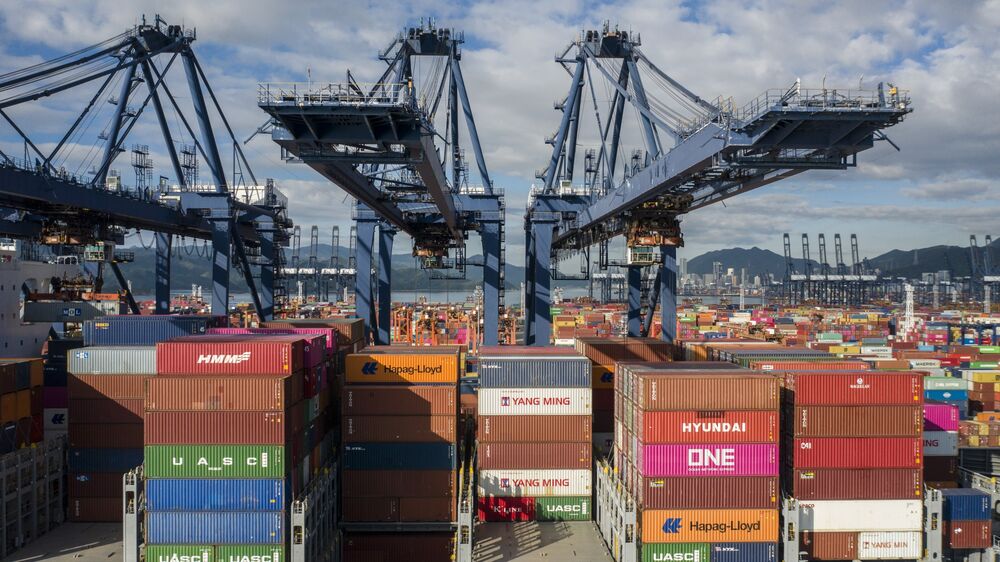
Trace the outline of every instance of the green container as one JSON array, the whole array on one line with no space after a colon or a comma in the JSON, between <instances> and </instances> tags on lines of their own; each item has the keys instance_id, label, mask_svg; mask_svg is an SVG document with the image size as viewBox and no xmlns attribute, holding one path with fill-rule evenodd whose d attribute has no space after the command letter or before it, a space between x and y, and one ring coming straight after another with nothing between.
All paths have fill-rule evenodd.
<instances>
[{"instance_id":1,"label":"green container","mask_svg":"<svg viewBox=\"0 0 1000 562\"><path fill-rule=\"evenodd\" d=\"M285 557L284 548L280 546L266 545L225 545L216 547L216 562L285 562Z\"/></svg>"},{"instance_id":2,"label":"green container","mask_svg":"<svg viewBox=\"0 0 1000 562\"><path fill-rule=\"evenodd\" d=\"M969 382L964 379L952 377L924 377L923 380L925 390L969 390Z\"/></svg>"},{"instance_id":3,"label":"green container","mask_svg":"<svg viewBox=\"0 0 1000 562\"><path fill-rule=\"evenodd\" d=\"M591 496L572 496L570 497L536 497L536 521L586 521L592 519Z\"/></svg>"},{"instance_id":4,"label":"green container","mask_svg":"<svg viewBox=\"0 0 1000 562\"><path fill-rule=\"evenodd\" d=\"M984 370L987 369L991 370L996 369L1000 367L1000 363L994 362L983 362L970 362L969 367L971 369L980 369Z\"/></svg>"},{"instance_id":5,"label":"green container","mask_svg":"<svg viewBox=\"0 0 1000 562\"><path fill-rule=\"evenodd\" d=\"M641 562L710 562L710 545L706 543L658 543L656 544L642 544L641 549Z\"/></svg>"},{"instance_id":6,"label":"green container","mask_svg":"<svg viewBox=\"0 0 1000 562\"><path fill-rule=\"evenodd\" d=\"M271 445L158 445L145 447L144 471L147 478L285 478L287 471L285 461L285 448Z\"/></svg>"},{"instance_id":7,"label":"green container","mask_svg":"<svg viewBox=\"0 0 1000 562\"><path fill-rule=\"evenodd\" d=\"M984 354L1000 354L1000 346L979 346L978 351Z\"/></svg>"},{"instance_id":8,"label":"green container","mask_svg":"<svg viewBox=\"0 0 1000 562\"><path fill-rule=\"evenodd\" d=\"M215 562L218 560L215 554L215 548L210 545L148 545L145 549L145 562Z\"/></svg>"}]
</instances>

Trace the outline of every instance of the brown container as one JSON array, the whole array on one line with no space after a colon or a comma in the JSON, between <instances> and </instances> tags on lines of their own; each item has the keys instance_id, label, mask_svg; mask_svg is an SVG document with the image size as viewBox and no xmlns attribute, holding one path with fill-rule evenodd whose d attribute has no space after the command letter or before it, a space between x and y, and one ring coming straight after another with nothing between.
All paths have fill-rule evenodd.
<instances>
[{"instance_id":1,"label":"brown container","mask_svg":"<svg viewBox=\"0 0 1000 562\"><path fill-rule=\"evenodd\" d=\"M68 394L71 399L98 399L103 398L126 399L144 399L144 381L153 375L69 375L68 380Z\"/></svg>"},{"instance_id":2,"label":"brown container","mask_svg":"<svg viewBox=\"0 0 1000 562\"><path fill-rule=\"evenodd\" d=\"M648 477L642 478L638 501L641 506L647 509L745 509L760 508L777 509L779 500L778 477Z\"/></svg>"},{"instance_id":3,"label":"brown container","mask_svg":"<svg viewBox=\"0 0 1000 562\"><path fill-rule=\"evenodd\" d=\"M342 433L344 442L455 442L457 417L453 415L442 415L438 416L343 416Z\"/></svg>"},{"instance_id":4,"label":"brown container","mask_svg":"<svg viewBox=\"0 0 1000 562\"><path fill-rule=\"evenodd\" d=\"M341 475L342 485L342 493L343 497L366 498L391 497L455 497L456 483L456 472L433 470L407 471L349 470L343 470Z\"/></svg>"},{"instance_id":5,"label":"brown container","mask_svg":"<svg viewBox=\"0 0 1000 562\"><path fill-rule=\"evenodd\" d=\"M786 427L790 427L796 437L919 437L923 430L923 406L888 406L880 407L858 406L800 406L790 410L791 416L786 416Z\"/></svg>"},{"instance_id":6,"label":"brown container","mask_svg":"<svg viewBox=\"0 0 1000 562\"><path fill-rule=\"evenodd\" d=\"M976 520L974 521L945 521L943 529L946 544L955 549L978 549L989 548L992 544L991 520Z\"/></svg>"},{"instance_id":7,"label":"brown container","mask_svg":"<svg viewBox=\"0 0 1000 562\"><path fill-rule=\"evenodd\" d=\"M416 498L404 497L399 499L399 521L404 522L445 522L457 520L457 501L453 498Z\"/></svg>"},{"instance_id":8,"label":"brown container","mask_svg":"<svg viewBox=\"0 0 1000 562\"><path fill-rule=\"evenodd\" d=\"M958 477L958 457L924 457L924 480L930 482L939 482L956 481Z\"/></svg>"},{"instance_id":9,"label":"brown container","mask_svg":"<svg viewBox=\"0 0 1000 562\"><path fill-rule=\"evenodd\" d=\"M454 533L427 533L357 534L345 533L343 540L343 562L451 562L454 548Z\"/></svg>"},{"instance_id":10,"label":"brown container","mask_svg":"<svg viewBox=\"0 0 1000 562\"><path fill-rule=\"evenodd\" d=\"M69 473L67 477L67 493L71 501L75 498L121 498L123 485L123 475L119 473Z\"/></svg>"},{"instance_id":11,"label":"brown container","mask_svg":"<svg viewBox=\"0 0 1000 562\"><path fill-rule=\"evenodd\" d=\"M359 318L324 318L322 319L288 319L263 322L260 327L267 328L308 328L321 327L334 329L337 333L337 340L338 346L348 346L353 343L362 341L364 337L364 321Z\"/></svg>"},{"instance_id":12,"label":"brown container","mask_svg":"<svg viewBox=\"0 0 1000 562\"><path fill-rule=\"evenodd\" d=\"M584 442L589 443L592 439L592 426L591 417L583 415L573 416L504 416L482 416L478 417L477 436L479 443L492 443L571 442Z\"/></svg>"},{"instance_id":13,"label":"brown container","mask_svg":"<svg viewBox=\"0 0 1000 562\"><path fill-rule=\"evenodd\" d=\"M591 360L594 364L614 369L615 364L621 362L654 362L671 361L674 357L674 346L664 341L652 338L627 338L615 339L593 338L578 338L576 342L576 349Z\"/></svg>"},{"instance_id":14,"label":"brown container","mask_svg":"<svg viewBox=\"0 0 1000 562\"><path fill-rule=\"evenodd\" d=\"M69 522L122 522L123 501L120 495L108 498L86 497L70 498L69 503Z\"/></svg>"},{"instance_id":15,"label":"brown container","mask_svg":"<svg viewBox=\"0 0 1000 562\"><path fill-rule=\"evenodd\" d=\"M75 448L140 448L144 447L143 424L83 424L74 422L69 424L68 435L69 446Z\"/></svg>"},{"instance_id":16,"label":"brown container","mask_svg":"<svg viewBox=\"0 0 1000 562\"><path fill-rule=\"evenodd\" d=\"M204 444L261 444L284 445L288 440L287 414L283 412L257 411L185 412L146 412L145 427L145 445L187 444L191 445Z\"/></svg>"},{"instance_id":17,"label":"brown container","mask_svg":"<svg viewBox=\"0 0 1000 562\"><path fill-rule=\"evenodd\" d=\"M457 503L455 498L346 498L342 499L343 513L343 521L350 522L448 522L457 520Z\"/></svg>"},{"instance_id":18,"label":"brown container","mask_svg":"<svg viewBox=\"0 0 1000 562\"><path fill-rule=\"evenodd\" d=\"M454 415L457 411L457 388L453 386L418 386L381 385L377 386L346 386L342 393L341 410L344 415L398 415L403 416L420 415L424 416L435 415Z\"/></svg>"},{"instance_id":19,"label":"brown container","mask_svg":"<svg viewBox=\"0 0 1000 562\"><path fill-rule=\"evenodd\" d=\"M779 405L779 380L769 375L751 375L744 373L725 374L721 371L708 371L695 377L688 374L651 373L639 371L636 376L637 406L651 411L688 410L766 410L777 409Z\"/></svg>"},{"instance_id":20,"label":"brown container","mask_svg":"<svg viewBox=\"0 0 1000 562\"><path fill-rule=\"evenodd\" d=\"M363 522L399 522L399 499L382 497L378 498L361 498L343 497L342 502L342 521L354 523Z\"/></svg>"},{"instance_id":21,"label":"brown container","mask_svg":"<svg viewBox=\"0 0 1000 562\"><path fill-rule=\"evenodd\" d=\"M806 554L806 560L854 560L858 557L857 532L823 532L803 531L800 535L800 547Z\"/></svg>"},{"instance_id":22,"label":"brown container","mask_svg":"<svg viewBox=\"0 0 1000 562\"><path fill-rule=\"evenodd\" d=\"M786 482L792 496L802 500L873 500L916 499L922 497L923 483L923 474L921 469L822 469L807 470L794 470Z\"/></svg>"},{"instance_id":23,"label":"brown container","mask_svg":"<svg viewBox=\"0 0 1000 562\"><path fill-rule=\"evenodd\" d=\"M69 416L73 424L79 423L84 424L100 423L105 424L141 424L143 420L144 401L140 399L93 399L77 400L69 400Z\"/></svg>"},{"instance_id":24,"label":"brown container","mask_svg":"<svg viewBox=\"0 0 1000 562\"><path fill-rule=\"evenodd\" d=\"M480 358L485 357L498 357L502 358L532 356L559 357L581 357L580 353L573 349L568 347L544 346L534 346L517 345L513 346L481 346L477 349L477 353Z\"/></svg>"},{"instance_id":25,"label":"brown container","mask_svg":"<svg viewBox=\"0 0 1000 562\"><path fill-rule=\"evenodd\" d=\"M271 377L233 377L229 376L207 377L170 377L166 376L151 378L146 383L146 409L150 411L238 411L243 410L282 411L301 400L303 376L296 375L279 378Z\"/></svg>"},{"instance_id":26,"label":"brown container","mask_svg":"<svg viewBox=\"0 0 1000 562\"><path fill-rule=\"evenodd\" d=\"M592 443L490 443L480 444L477 449L478 459L478 468L484 469L590 469L592 462Z\"/></svg>"}]
</instances>

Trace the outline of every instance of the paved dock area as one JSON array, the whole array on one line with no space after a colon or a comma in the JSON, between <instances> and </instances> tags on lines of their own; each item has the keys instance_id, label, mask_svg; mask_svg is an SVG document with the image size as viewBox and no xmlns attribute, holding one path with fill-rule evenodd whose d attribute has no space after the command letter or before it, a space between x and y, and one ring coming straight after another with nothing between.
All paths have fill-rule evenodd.
<instances>
[{"instance_id":1,"label":"paved dock area","mask_svg":"<svg viewBox=\"0 0 1000 562\"><path fill-rule=\"evenodd\" d=\"M123 561L122 544L122 523L66 523L44 535L2 560L4 562L119 562Z\"/></svg>"},{"instance_id":2,"label":"paved dock area","mask_svg":"<svg viewBox=\"0 0 1000 562\"><path fill-rule=\"evenodd\" d=\"M611 558L593 522L553 522L549 523L527 522L516 523L481 523L476 530L476 542L473 556L474 562L555 562L559 561L588 562L611 562Z\"/></svg>"}]
</instances>

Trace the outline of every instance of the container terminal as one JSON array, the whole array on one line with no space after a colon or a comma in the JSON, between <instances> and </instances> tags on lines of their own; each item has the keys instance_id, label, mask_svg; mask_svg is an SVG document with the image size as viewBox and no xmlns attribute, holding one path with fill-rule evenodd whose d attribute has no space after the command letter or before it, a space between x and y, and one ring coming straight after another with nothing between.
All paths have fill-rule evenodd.
<instances>
[{"instance_id":1,"label":"container terminal","mask_svg":"<svg viewBox=\"0 0 1000 562\"><path fill-rule=\"evenodd\" d=\"M829 264L823 235L816 269L803 234L804 271L797 269L785 234L786 275L758 305L723 298L710 305L679 293L677 247L684 245L681 218L707 206L810 170L848 170L879 141L914 110L907 92L887 82L860 89L809 88L798 81L747 102L701 98L657 66L638 34L612 26L582 30L555 59L570 81L524 214L526 280L518 307L505 296L505 192L491 180L462 67L463 32L426 23L406 28L377 53L385 71L373 82L258 84L258 111L283 160L303 164L355 199L347 256L317 257L318 227L311 227L308 260L301 256L301 233L277 181L257 177L195 52L196 31L155 17L93 46L0 75L0 114L24 147L22 158L0 152L0 307L0 560L13 561L239 562L526 561L531 560L749 562L831 560L996 561L1000 543L993 534L1000 500L1000 338L990 296L995 277L988 249L970 248L971 278L944 282L883 279L860 259L854 234L850 267L835 234L836 264ZM392 247L399 232L413 240L412 256L438 280L483 274L466 303L393 300ZM18 124L17 111L64 92L85 92L78 116L53 141ZM126 265L137 261L124 238L144 231L151 240L154 298L133 295ZM210 290L172 291L172 263L191 248L209 258ZM148 145L131 144L132 186L119 171L136 125L161 132L169 166L156 184ZM563 298L562 281L591 281L589 297ZM233 272L247 285L247 303L232 302ZM481 240L481 256L467 256L469 233ZM611 260L612 242L624 240L625 260ZM559 265L579 258L585 267L570 275ZM581 132L594 108L597 136ZM74 148L97 138L96 149L81 157ZM110 272L119 289L103 286Z\"/></svg>"}]
</instances>

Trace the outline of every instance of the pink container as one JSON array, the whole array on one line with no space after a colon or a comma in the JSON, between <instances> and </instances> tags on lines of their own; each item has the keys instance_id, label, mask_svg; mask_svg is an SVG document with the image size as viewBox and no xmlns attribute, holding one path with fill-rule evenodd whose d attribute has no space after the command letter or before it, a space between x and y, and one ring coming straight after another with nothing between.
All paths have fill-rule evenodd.
<instances>
[{"instance_id":1,"label":"pink container","mask_svg":"<svg viewBox=\"0 0 1000 562\"><path fill-rule=\"evenodd\" d=\"M210 328L205 332L209 334L232 335L251 335L255 334L266 335L322 335L326 336L326 347L328 354L333 355L336 351L336 346L337 334L335 329L318 327L313 328Z\"/></svg>"},{"instance_id":2,"label":"pink container","mask_svg":"<svg viewBox=\"0 0 1000 562\"><path fill-rule=\"evenodd\" d=\"M945 404L925 403L923 407L924 409L924 431L959 431L959 413L957 405Z\"/></svg>"},{"instance_id":3,"label":"pink container","mask_svg":"<svg viewBox=\"0 0 1000 562\"><path fill-rule=\"evenodd\" d=\"M45 387L43 393L43 408L68 408L68 391L67 387Z\"/></svg>"},{"instance_id":4,"label":"pink container","mask_svg":"<svg viewBox=\"0 0 1000 562\"><path fill-rule=\"evenodd\" d=\"M642 475L647 477L672 476L774 476L779 474L778 444L702 444L700 445L641 445L637 452L637 463L642 469Z\"/></svg>"}]
</instances>

